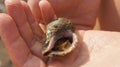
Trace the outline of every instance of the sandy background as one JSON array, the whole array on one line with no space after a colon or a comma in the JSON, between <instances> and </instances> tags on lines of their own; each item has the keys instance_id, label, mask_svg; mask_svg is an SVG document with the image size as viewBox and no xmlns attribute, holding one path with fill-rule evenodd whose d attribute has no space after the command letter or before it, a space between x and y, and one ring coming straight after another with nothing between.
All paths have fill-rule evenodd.
<instances>
[{"instance_id":1,"label":"sandy background","mask_svg":"<svg viewBox=\"0 0 120 67\"><path fill-rule=\"evenodd\" d=\"M11 61L10 60L5 48L3 43L0 38L0 67L14 67ZM5 7L3 3L3 0L0 0L0 13L6 12ZM95 28L97 30L101 29L100 28L99 23L97 21Z\"/></svg>"}]
</instances>

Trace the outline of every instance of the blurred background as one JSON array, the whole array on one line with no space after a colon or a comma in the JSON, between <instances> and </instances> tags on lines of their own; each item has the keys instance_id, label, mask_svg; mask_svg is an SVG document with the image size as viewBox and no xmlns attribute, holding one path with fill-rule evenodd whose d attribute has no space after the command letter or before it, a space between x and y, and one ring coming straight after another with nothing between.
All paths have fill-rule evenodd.
<instances>
[{"instance_id":1,"label":"blurred background","mask_svg":"<svg viewBox=\"0 0 120 67\"><path fill-rule=\"evenodd\" d=\"M0 67L14 67L11 61L10 60L5 48L2 41L1 40L0 38ZM0 0L0 13L6 13L5 5L4 4L4 0ZM95 28L93 29L98 30L100 29L99 23L97 21Z\"/></svg>"}]
</instances>

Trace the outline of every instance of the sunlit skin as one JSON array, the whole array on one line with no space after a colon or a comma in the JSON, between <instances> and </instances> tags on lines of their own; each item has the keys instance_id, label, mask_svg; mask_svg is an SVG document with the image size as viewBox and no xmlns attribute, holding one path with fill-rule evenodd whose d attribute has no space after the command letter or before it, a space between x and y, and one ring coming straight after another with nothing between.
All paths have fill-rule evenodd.
<instances>
[{"instance_id":1,"label":"sunlit skin","mask_svg":"<svg viewBox=\"0 0 120 67\"><path fill-rule=\"evenodd\" d=\"M106 0L106 2L99 0L94 0L90 1L86 0L69 0L69 3L68 0L43 0L39 2L37 1L39 0L28 0L28 1L27 5L25 2L18 0L5 0L5 4L7 9L8 14L1 13L0 16L0 35L4 43L10 57L15 66L16 67L119 67L120 65L120 60L118 59L120 55L120 48L119 50L120 44L119 46L120 40L120 34L119 32L97 31L92 30L86 31L83 30L88 29L93 29L96 20L95 20L98 15L99 8L100 4L104 6L107 6L102 4L106 3L110 3L107 7L111 6L112 0ZM79 38L79 44L77 48L71 53L63 57L57 57L47 60L46 59L46 58L41 55L41 48L42 42L44 38L45 28L48 23L54 18L56 18L57 17L65 17L71 19L74 23L76 28L76 32ZM116 18L113 18L113 21L118 17L109 11L106 10L101 7L100 17L99 21L103 24L104 21L105 25L101 27L103 28L101 29L109 30L113 29L114 30L119 31L120 29L120 28L115 29L115 26L111 26L109 27L111 28L107 29L104 27L107 23L111 21L111 24L115 25L112 23L112 19L108 20L108 19L113 17L116 16ZM119 2L115 1L116 6L118 14L116 15L120 16L119 15L120 9L119 11L118 6ZM110 16L106 16L108 12ZM116 25L119 25L119 19L116 20L118 20L118 24ZM104 16L106 18L103 18L103 14ZM107 11L107 13L103 13L106 12Z\"/></svg>"}]
</instances>

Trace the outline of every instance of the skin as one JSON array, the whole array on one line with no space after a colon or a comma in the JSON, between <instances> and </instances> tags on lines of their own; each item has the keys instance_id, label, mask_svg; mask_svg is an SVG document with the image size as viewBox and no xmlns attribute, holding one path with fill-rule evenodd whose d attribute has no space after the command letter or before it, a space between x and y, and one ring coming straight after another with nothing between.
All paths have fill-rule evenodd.
<instances>
[{"instance_id":1,"label":"skin","mask_svg":"<svg viewBox=\"0 0 120 67\"><path fill-rule=\"evenodd\" d=\"M28 1L28 5L24 2L22 2L18 0L5 0L5 4L8 12L8 14L0 14L0 35L5 44L7 50L11 59L15 66L16 67L108 67L106 66L111 67L120 66L120 60L118 59L120 55L119 53L120 51L119 47L120 47L119 42L120 44L120 33L118 32L98 31L91 30L87 31L83 31L80 29L92 29L95 24L95 21L97 14L98 9L100 5L100 0L86 1L88 0L69 0L69 2L66 1L68 0L62 0L58 1L54 0L49 0L47 1L43 0L39 3L38 4L38 0L30 0ZM70 19L74 22L76 29L76 34L77 32L79 38L79 42L80 42L78 46L72 53L67 55L63 57L57 57L50 59L46 62L45 63L45 59L46 58L41 55L41 46L42 40L41 36L43 36L45 31L45 27L48 22L51 21L51 18L55 18L56 16L59 17L66 17ZM106 20L110 18L108 16L103 19L103 18L100 19L102 24L103 20L106 24L113 19ZM102 17L102 13L103 13L107 11L108 10L102 10L104 8L100 8L102 12L100 17ZM112 0L108 0L105 2L109 2ZM108 14L104 13L105 17ZM114 26L111 26L110 29L113 27L114 30ZM59 6L60 3L60 5L62 4L64 6ZM72 5L73 9L70 9ZM115 30L119 31L119 30L115 28ZM115 17L110 13L112 15L109 15ZM67 4L64 3L68 2L67 3Z\"/></svg>"},{"instance_id":2,"label":"skin","mask_svg":"<svg viewBox=\"0 0 120 67\"><path fill-rule=\"evenodd\" d=\"M102 0L101 3L102 3L100 7L99 16L99 20L101 27L102 30L117 31L120 31L120 17L119 19L120 13L120 8L119 10L120 6L119 8L120 4L120 1L118 0Z\"/></svg>"}]
</instances>

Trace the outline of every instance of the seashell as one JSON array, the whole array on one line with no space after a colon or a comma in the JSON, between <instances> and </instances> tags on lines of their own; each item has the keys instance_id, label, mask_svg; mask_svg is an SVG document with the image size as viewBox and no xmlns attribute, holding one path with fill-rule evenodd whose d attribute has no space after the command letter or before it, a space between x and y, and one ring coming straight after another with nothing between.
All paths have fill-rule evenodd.
<instances>
[{"instance_id":1,"label":"seashell","mask_svg":"<svg viewBox=\"0 0 120 67\"><path fill-rule=\"evenodd\" d=\"M56 56L64 56L68 54L74 50L76 48L78 41L77 35L76 35L74 27L72 23L69 19L63 18L59 18L53 21L47 25L46 36L46 40L42 48L42 54L45 56L51 57Z\"/></svg>"}]
</instances>

